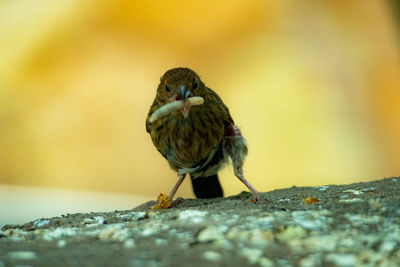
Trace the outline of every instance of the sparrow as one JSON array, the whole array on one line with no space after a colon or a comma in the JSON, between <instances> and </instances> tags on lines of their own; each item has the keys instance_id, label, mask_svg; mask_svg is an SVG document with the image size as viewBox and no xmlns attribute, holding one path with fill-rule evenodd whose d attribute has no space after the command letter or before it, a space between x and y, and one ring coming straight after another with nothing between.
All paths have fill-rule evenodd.
<instances>
[{"instance_id":1,"label":"sparrow","mask_svg":"<svg viewBox=\"0 0 400 267\"><path fill-rule=\"evenodd\" d=\"M259 198L257 190L243 176L243 164L248 151L246 141L241 132L234 122L227 107L216 93L205 85L194 71L188 68L179 67L168 70L161 78L157 89L156 96L150 108L146 121L146 130L150 135L153 143L157 149L167 160L171 168L176 171L179 178L168 197L172 200L176 192L188 173L191 177L193 190L197 198L208 198L223 197L223 191L219 181L217 173L230 158L232 162L235 176L252 192L252 202L256 202ZM200 97L204 99L201 105L183 105L177 109L156 120L150 119L154 112L166 105L175 101L182 101L186 103L191 97Z\"/></svg>"}]
</instances>

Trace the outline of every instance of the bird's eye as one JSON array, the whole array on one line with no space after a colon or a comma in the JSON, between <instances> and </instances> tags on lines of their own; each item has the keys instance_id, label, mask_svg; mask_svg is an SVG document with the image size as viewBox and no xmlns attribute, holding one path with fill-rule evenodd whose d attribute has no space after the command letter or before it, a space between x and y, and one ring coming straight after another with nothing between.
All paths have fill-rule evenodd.
<instances>
[{"instance_id":1,"label":"bird's eye","mask_svg":"<svg viewBox=\"0 0 400 267\"><path fill-rule=\"evenodd\" d=\"M197 89L198 87L198 83L196 82L194 82L192 86L193 89Z\"/></svg>"},{"instance_id":2,"label":"bird's eye","mask_svg":"<svg viewBox=\"0 0 400 267\"><path fill-rule=\"evenodd\" d=\"M170 92L170 88L166 85L165 86L165 90L168 92Z\"/></svg>"}]
</instances>

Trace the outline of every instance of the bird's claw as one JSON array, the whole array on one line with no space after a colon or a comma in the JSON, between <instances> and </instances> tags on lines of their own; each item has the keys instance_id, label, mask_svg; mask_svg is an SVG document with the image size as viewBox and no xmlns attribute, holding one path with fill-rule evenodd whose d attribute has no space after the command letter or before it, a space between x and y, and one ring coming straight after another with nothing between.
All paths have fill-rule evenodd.
<instances>
[{"instance_id":1,"label":"bird's claw","mask_svg":"<svg viewBox=\"0 0 400 267\"><path fill-rule=\"evenodd\" d=\"M259 195L257 194L253 194L253 197L250 201L255 204L256 203L259 201Z\"/></svg>"},{"instance_id":2,"label":"bird's claw","mask_svg":"<svg viewBox=\"0 0 400 267\"><path fill-rule=\"evenodd\" d=\"M174 200L172 202L170 207L175 207L184 202L184 198L180 197L179 197Z\"/></svg>"}]
</instances>

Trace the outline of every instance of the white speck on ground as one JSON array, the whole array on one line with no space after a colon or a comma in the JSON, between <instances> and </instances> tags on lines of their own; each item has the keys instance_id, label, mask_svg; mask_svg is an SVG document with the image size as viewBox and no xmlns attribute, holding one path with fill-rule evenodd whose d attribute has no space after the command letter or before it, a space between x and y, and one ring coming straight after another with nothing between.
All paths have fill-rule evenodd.
<instances>
[{"instance_id":1,"label":"white speck on ground","mask_svg":"<svg viewBox=\"0 0 400 267\"><path fill-rule=\"evenodd\" d=\"M100 216L95 216L94 219L96 223L100 224L104 224L104 220L105 221L104 217Z\"/></svg>"},{"instance_id":2,"label":"white speck on ground","mask_svg":"<svg viewBox=\"0 0 400 267\"><path fill-rule=\"evenodd\" d=\"M363 192L374 191L376 190L376 187L369 187L367 188L363 188L362 190Z\"/></svg>"},{"instance_id":3,"label":"white speck on ground","mask_svg":"<svg viewBox=\"0 0 400 267\"><path fill-rule=\"evenodd\" d=\"M145 228L142 233L142 236L147 237L155 234L157 232L152 228Z\"/></svg>"},{"instance_id":4,"label":"white speck on ground","mask_svg":"<svg viewBox=\"0 0 400 267\"><path fill-rule=\"evenodd\" d=\"M13 252L8 252L8 256L10 259L17 260L31 260L37 258L37 254L35 252L31 251L11 251Z\"/></svg>"},{"instance_id":5,"label":"white speck on ground","mask_svg":"<svg viewBox=\"0 0 400 267\"><path fill-rule=\"evenodd\" d=\"M205 211L195 210L185 210L180 212L179 211L179 215L178 219L184 221L189 221L193 223L200 223L204 221L204 217L209 213Z\"/></svg>"},{"instance_id":6,"label":"white speck on ground","mask_svg":"<svg viewBox=\"0 0 400 267\"><path fill-rule=\"evenodd\" d=\"M365 200L358 198L353 198L351 199L343 199L339 200L339 203L353 203L358 202L362 202Z\"/></svg>"},{"instance_id":7,"label":"white speck on ground","mask_svg":"<svg viewBox=\"0 0 400 267\"><path fill-rule=\"evenodd\" d=\"M361 195L365 193L361 191L357 189L357 190L350 189L348 190L343 191L346 192L351 193L355 195Z\"/></svg>"},{"instance_id":8,"label":"white speck on ground","mask_svg":"<svg viewBox=\"0 0 400 267\"><path fill-rule=\"evenodd\" d=\"M131 239L129 239L124 242L124 247L129 249L130 248L136 247L135 246L135 240Z\"/></svg>"},{"instance_id":9,"label":"white speck on ground","mask_svg":"<svg viewBox=\"0 0 400 267\"><path fill-rule=\"evenodd\" d=\"M262 228L266 228L268 229L272 228L273 224L275 220L273 216L267 216L265 217L257 218L257 222Z\"/></svg>"},{"instance_id":10,"label":"white speck on ground","mask_svg":"<svg viewBox=\"0 0 400 267\"><path fill-rule=\"evenodd\" d=\"M33 225L36 227L42 227L49 224L50 222L50 220L38 220L34 221Z\"/></svg>"},{"instance_id":11,"label":"white speck on ground","mask_svg":"<svg viewBox=\"0 0 400 267\"><path fill-rule=\"evenodd\" d=\"M129 212L129 213L122 215L118 214L117 216L120 218L124 219L126 218L130 218L132 220L136 221L140 219L143 219L146 215L146 213L144 212Z\"/></svg>"},{"instance_id":12,"label":"white speck on ground","mask_svg":"<svg viewBox=\"0 0 400 267\"><path fill-rule=\"evenodd\" d=\"M199 242L207 242L225 238L222 233L217 227L213 226L208 226L208 227L202 230L201 231L198 235L198 237L197 237Z\"/></svg>"},{"instance_id":13,"label":"white speck on ground","mask_svg":"<svg viewBox=\"0 0 400 267\"><path fill-rule=\"evenodd\" d=\"M247 248L245 247L240 250L240 254L246 258L249 262L250 264L254 264L258 263L263 253L261 249Z\"/></svg>"},{"instance_id":14,"label":"white speck on ground","mask_svg":"<svg viewBox=\"0 0 400 267\"><path fill-rule=\"evenodd\" d=\"M317 186L318 189L319 187L319 191L323 192L328 191L326 190L330 187L328 186Z\"/></svg>"},{"instance_id":15,"label":"white speck on ground","mask_svg":"<svg viewBox=\"0 0 400 267\"><path fill-rule=\"evenodd\" d=\"M221 254L217 252L213 251L207 251L203 253L203 258L210 261L217 261L221 259Z\"/></svg>"},{"instance_id":16,"label":"white speck on ground","mask_svg":"<svg viewBox=\"0 0 400 267\"><path fill-rule=\"evenodd\" d=\"M263 267L273 267L275 266L273 262L269 259L265 257L262 257L258 262L259 265Z\"/></svg>"},{"instance_id":17,"label":"white speck on ground","mask_svg":"<svg viewBox=\"0 0 400 267\"><path fill-rule=\"evenodd\" d=\"M315 218L311 215L313 214L309 214L306 212L300 211L298 212L293 212L293 215L292 213L294 223L305 229L310 230L318 230L324 227L324 223L322 222L320 218Z\"/></svg>"},{"instance_id":18,"label":"white speck on ground","mask_svg":"<svg viewBox=\"0 0 400 267\"><path fill-rule=\"evenodd\" d=\"M315 255L310 255L310 256L303 258L299 261L299 266L302 267L311 267L318 266L320 261L319 257Z\"/></svg>"},{"instance_id":19,"label":"white speck on ground","mask_svg":"<svg viewBox=\"0 0 400 267\"><path fill-rule=\"evenodd\" d=\"M381 245L380 248L380 252L385 253L389 253L396 249L396 248L398 245L396 244L398 243L392 240L386 240L388 241L384 241Z\"/></svg>"},{"instance_id":20,"label":"white speck on ground","mask_svg":"<svg viewBox=\"0 0 400 267\"><path fill-rule=\"evenodd\" d=\"M331 253L333 254L328 254L326 257L327 260L336 266L345 267L351 267L356 266L356 259L353 255L345 254L339 254Z\"/></svg>"},{"instance_id":21,"label":"white speck on ground","mask_svg":"<svg viewBox=\"0 0 400 267\"><path fill-rule=\"evenodd\" d=\"M66 246L67 242L65 240L61 239L62 240L58 240L57 243L57 247L62 248Z\"/></svg>"},{"instance_id":22,"label":"white speck on ground","mask_svg":"<svg viewBox=\"0 0 400 267\"><path fill-rule=\"evenodd\" d=\"M79 232L80 232L80 229L76 227L75 228L63 227L57 227L57 228L50 230L46 231L43 235L43 239L47 241L51 241L55 239L57 239L74 236L75 235Z\"/></svg>"},{"instance_id":23,"label":"white speck on ground","mask_svg":"<svg viewBox=\"0 0 400 267\"><path fill-rule=\"evenodd\" d=\"M156 244L159 245L168 245L168 240L164 239L157 238L155 241Z\"/></svg>"}]
</instances>

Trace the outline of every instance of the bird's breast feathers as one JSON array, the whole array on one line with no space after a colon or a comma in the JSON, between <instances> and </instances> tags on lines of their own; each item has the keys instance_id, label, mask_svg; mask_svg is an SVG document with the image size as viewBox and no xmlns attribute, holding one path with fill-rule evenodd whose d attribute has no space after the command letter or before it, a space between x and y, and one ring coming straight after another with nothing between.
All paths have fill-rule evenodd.
<instances>
[{"instance_id":1,"label":"bird's breast feathers","mask_svg":"<svg viewBox=\"0 0 400 267\"><path fill-rule=\"evenodd\" d=\"M209 157L216 145L220 143L224 136L225 126L222 115L215 111L202 107L192 107L188 116L185 119L179 111L175 111L153 123L150 127L150 132L153 142L161 153L166 157L172 166L177 164L176 169L181 168L190 168Z\"/></svg>"}]
</instances>

